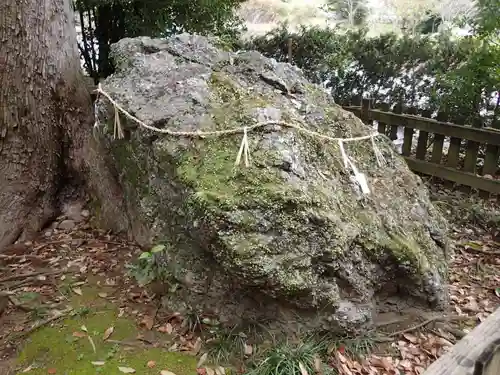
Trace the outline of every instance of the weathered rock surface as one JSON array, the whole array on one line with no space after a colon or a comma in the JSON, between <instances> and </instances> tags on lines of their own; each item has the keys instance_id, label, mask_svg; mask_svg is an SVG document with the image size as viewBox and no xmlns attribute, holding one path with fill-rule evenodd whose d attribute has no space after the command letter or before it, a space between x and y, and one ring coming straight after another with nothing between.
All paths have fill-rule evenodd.
<instances>
[{"instance_id":1,"label":"weathered rock surface","mask_svg":"<svg viewBox=\"0 0 500 375\"><path fill-rule=\"evenodd\" d=\"M121 115L125 139L113 140L114 111L107 99L101 96L97 103L101 124L107 124L102 141L108 149L125 196L134 234L144 244L166 244L166 250L159 259L163 278L170 286L164 300L175 310L192 309L215 313L222 321L237 323L242 320L269 321L287 328L303 325L311 329L355 329L369 323L377 300L397 296L425 306L444 307L447 301L446 279L447 267L446 223L430 202L427 191L420 178L412 173L385 136L375 137L375 142L385 159L385 166L377 164L370 140L346 143L344 147L360 171L366 174L372 193L364 196L344 166L339 144L278 125L264 127L248 131L251 166L235 166L235 159L243 137L243 133L205 138L164 134L148 130ZM285 121L331 137L352 137L370 134L371 129L350 113L343 110L320 88L309 83L298 68L269 59L256 52L231 53L219 49L203 37L185 34L161 40L146 38L125 39L112 46L117 72L102 83L102 88L121 106L148 125L173 131L190 132L224 130L270 121Z\"/></svg>"}]
</instances>

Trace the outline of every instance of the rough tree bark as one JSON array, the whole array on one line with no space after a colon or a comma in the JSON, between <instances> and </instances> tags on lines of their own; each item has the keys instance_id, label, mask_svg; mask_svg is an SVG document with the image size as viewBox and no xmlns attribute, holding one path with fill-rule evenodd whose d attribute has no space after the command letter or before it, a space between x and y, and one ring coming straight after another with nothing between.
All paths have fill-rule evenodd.
<instances>
[{"instance_id":1,"label":"rough tree bark","mask_svg":"<svg viewBox=\"0 0 500 375\"><path fill-rule=\"evenodd\" d=\"M91 129L91 101L89 93L82 80L73 19L73 11L70 0L1 0L0 5L0 208L0 251L14 241L28 239L58 213L58 195L79 176L74 170L82 170L82 150Z\"/></svg>"}]
</instances>

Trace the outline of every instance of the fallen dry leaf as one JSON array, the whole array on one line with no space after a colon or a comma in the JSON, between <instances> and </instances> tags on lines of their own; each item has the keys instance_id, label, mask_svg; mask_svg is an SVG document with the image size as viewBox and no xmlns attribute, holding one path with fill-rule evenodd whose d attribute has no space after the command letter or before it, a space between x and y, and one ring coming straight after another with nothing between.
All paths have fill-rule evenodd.
<instances>
[{"instance_id":1,"label":"fallen dry leaf","mask_svg":"<svg viewBox=\"0 0 500 375\"><path fill-rule=\"evenodd\" d=\"M88 330L86 326L84 325L82 325L80 329L85 332L88 332Z\"/></svg>"},{"instance_id":2,"label":"fallen dry leaf","mask_svg":"<svg viewBox=\"0 0 500 375\"><path fill-rule=\"evenodd\" d=\"M202 345L202 341L200 337L198 337L194 345L193 350L194 354L198 354L200 352Z\"/></svg>"},{"instance_id":3,"label":"fallen dry leaf","mask_svg":"<svg viewBox=\"0 0 500 375\"><path fill-rule=\"evenodd\" d=\"M107 293L101 292L97 294L99 295L98 296L102 298L106 298L108 296Z\"/></svg>"},{"instance_id":4,"label":"fallen dry leaf","mask_svg":"<svg viewBox=\"0 0 500 375\"><path fill-rule=\"evenodd\" d=\"M353 375L353 374L345 363L341 363L340 366L343 375Z\"/></svg>"},{"instance_id":5,"label":"fallen dry leaf","mask_svg":"<svg viewBox=\"0 0 500 375\"><path fill-rule=\"evenodd\" d=\"M207 375L215 375L215 370L209 367L205 367L205 368Z\"/></svg>"},{"instance_id":6,"label":"fallen dry leaf","mask_svg":"<svg viewBox=\"0 0 500 375\"><path fill-rule=\"evenodd\" d=\"M251 356L253 352L253 348L252 345L245 344L244 349L244 355L249 356Z\"/></svg>"},{"instance_id":7,"label":"fallen dry leaf","mask_svg":"<svg viewBox=\"0 0 500 375\"><path fill-rule=\"evenodd\" d=\"M26 373L32 370L34 367L35 366L31 365L29 366L23 370L22 369L22 373Z\"/></svg>"},{"instance_id":8,"label":"fallen dry leaf","mask_svg":"<svg viewBox=\"0 0 500 375\"><path fill-rule=\"evenodd\" d=\"M105 363L105 361L92 361L91 364L97 366L103 366Z\"/></svg>"},{"instance_id":9,"label":"fallen dry leaf","mask_svg":"<svg viewBox=\"0 0 500 375\"><path fill-rule=\"evenodd\" d=\"M337 358L340 362L341 363L346 363L347 359L346 358L342 353L338 352L336 352L336 356Z\"/></svg>"},{"instance_id":10,"label":"fallen dry leaf","mask_svg":"<svg viewBox=\"0 0 500 375\"><path fill-rule=\"evenodd\" d=\"M153 317L149 316L146 316L141 320L140 325L144 327L148 330L151 330L154 324L154 320Z\"/></svg>"},{"instance_id":11,"label":"fallen dry leaf","mask_svg":"<svg viewBox=\"0 0 500 375\"><path fill-rule=\"evenodd\" d=\"M161 333L169 333L168 330L167 326L165 325L163 326L161 326L157 328L157 331Z\"/></svg>"},{"instance_id":12,"label":"fallen dry leaf","mask_svg":"<svg viewBox=\"0 0 500 375\"><path fill-rule=\"evenodd\" d=\"M200 375L207 375L205 368L199 368L199 366L196 370L197 374Z\"/></svg>"},{"instance_id":13,"label":"fallen dry leaf","mask_svg":"<svg viewBox=\"0 0 500 375\"><path fill-rule=\"evenodd\" d=\"M204 353L200 358L198 362L196 367L199 368L200 368L207 359L208 355L208 353Z\"/></svg>"},{"instance_id":14,"label":"fallen dry leaf","mask_svg":"<svg viewBox=\"0 0 500 375\"><path fill-rule=\"evenodd\" d=\"M403 333L403 337L406 339L410 342L414 344L416 344L418 341L417 337L411 334L407 333Z\"/></svg>"},{"instance_id":15,"label":"fallen dry leaf","mask_svg":"<svg viewBox=\"0 0 500 375\"><path fill-rule=\"evenodd\" d=\"M108 328L107 328L105 332L104 331L103 339L104 341L108 339L109 339L109 338L114 331L114 327L112 326Z\"/></svg>"},{"instance_id":16,"label":"fallen dry leaf","mask_svg":"<svg viewBox=\"0 0 500 375\"><path fill-rule=\"evenodd\" d=\"M394 367L389 358L387 357L381 357L373 356L370 361L372 365L376 367L383 368L388 371L393 369Z\"/></svg>"},{"instance_id":17,"label":"fallen dry leaf","mask_svg":"<svg viewBox=\"0 0 500 375\"><path fill-rule=\"evenodd\" d=\"M75 337L79 338L86 337L87 335L86 333L78 331L74 331L76 332L73 332L72 336Z\"/></svg>"},{"instance_id":18,"label":"fallen dry leaf","mask_svg":"<svg viewBox=\"0 0 500 375\"><path fill-rule=\"evenodd\" d=\"M55 374L57 373L57 369L53 368L49 368L47 371L48 374Z\"/></svg>"},{"instance_id":19,"label":"fallen dry leaf","mask_svg":"<svg viewBox=\"0 0 500 375\"><path fill-rule=\"evenodd\" d=\"M225 375L226 373L226 371L224 367L220 366L219 366L215 369L216 375Z\"/></svg>"},{"instance_id":20,"label":"fallen dry leaf","mask_svg":"<svg viewBox=\"0 0 500 375\"><path fill-rule=\"evenodd\" d=\"M118 369L120 372L128 374L135 373L136 371L135 369L128 367L118 367Z\"/></svg>"},{"instance_id":21,"label":"fallen dry leaf","mask_svg":"<svg viewBox=\"0 0 500 375\"><path fill-rule=\"evenodd\" d=\"M301 373L301 375L309 375L309 374L306 369L304 365L303 366L302 362L299 362L299 366Z\"/></svg>"},{"instance_id":22,"label":"fallen dry leaf","mask_svg":"<svg viewBox=\"0 0 500 375\"><path fill-rule=\"evenodd\" d=\"M322 369L322 365L321 358L317 355L315 355L314 358L314 368L317 373L320 373Z\"/></svg>"},{"instance_id":23,"label":"fallen dry leaf","mask_svg":"<svg viewBox=\"0 0 500 375\"><path fill-rule=\"evenodd\" d=\"M147 367L150 368L154 368L156 366L156 362L151 360L147 362Z\"/></svg>"},{"instance_id":24,"label":"fallen dry leaf","mask_svg":"<svg viewBox=\"0 0 500 375\"><path fill-rule=\"evenodd\" d=\"M176 374L170 371L166 370L162 370L160 373L160 375L176 375Z\"/></svg>"},{"instance_id":25,"label":"fallen dry leaf","mask_svg":"<svg viewBox=\"0 0 500 375\"><path fill-rule=\"evenodd\" d=\"M96 347L94 342L91 336L89 335L87 335L87 337L92 347L94 353L96 353Z\"/></svg>"},{"instance_id":26,"label":"fallen dry leaf","mask_svg":"<svg viewBox=\"0 0 500 375\"><path fill-rule=\"evenodd\" d=\"M74 288L72 289L74 293L80 296L82 296L82 294L83 294L81 289L79 288Z\"/></svg>"}]
</instances>

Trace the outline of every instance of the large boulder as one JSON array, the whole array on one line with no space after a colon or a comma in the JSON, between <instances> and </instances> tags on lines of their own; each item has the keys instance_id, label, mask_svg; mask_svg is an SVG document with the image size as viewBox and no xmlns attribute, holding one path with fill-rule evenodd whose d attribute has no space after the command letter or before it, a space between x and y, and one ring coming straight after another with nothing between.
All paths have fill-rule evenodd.
<instances>
[{"instance_id":1,"label":"large boulder","mask_svg":"<svg viewBox=\"0 0 500 375\"><path fill-rule=\"evenodd\" d=\"M364 192L356 181L350 163L346 165L339 142L324 137L345 138L372 135L373 129L334 103L331 96L306 80L300 69L265 57L254 51L226 52L204 37L184 34L164 39L137 38L121 40L111 47L117 71L102 83L102 90L120 106L115 108L103 94L97 100L99 123L105 125L101 140L107 149L124 194L132 232L145 245L165 244L165 251L158 257L161 270L157 274L167 286L164 301L174 310L195 310L216 315L223 322L266 321L288 329L304 326L309 329L356 329L370 323L377 304L388 298L398 298L422 306L440 308L446 306L447 249L446 222L429 200L428 192L419 177L412 173L385 136L343 143L345 152L360 173L365 174L370 192ZM121 107L140 120L142 124L121 113L119 120L124 139L114 139L115 113ZM244 136L244 126L247 130L250 162L246 167L244 154L238 166L235 161Z\"/></svg>"}]
</instances>

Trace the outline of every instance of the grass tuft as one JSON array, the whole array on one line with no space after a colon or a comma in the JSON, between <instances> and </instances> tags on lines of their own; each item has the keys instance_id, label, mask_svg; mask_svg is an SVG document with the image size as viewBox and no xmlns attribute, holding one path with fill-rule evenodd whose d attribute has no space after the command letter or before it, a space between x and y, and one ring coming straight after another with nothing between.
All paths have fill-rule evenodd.
<instances>
[{"instance_id":1,"label":"grass tuft","mask_svg":"<svg viewBox=\"0 0 500 375\"><path fill-rule=\"evenodd\" d=\"M319 332L321 333L316 333L310 336L308 340L317 342L322 349L322 356L330 356L333 352L338 351L352 358L360 358L369 355L375 347L377 342L375 335L371 334L353 337L347 336L336 336L326 332Z\"/></svg>"},{"instance_id":2,"label":"grass tuft","mask_svg":"<svg viewBox=\"0 0 500 375\"><path fill-rule=\"evenodd\" d=\"M334 370L325 365L321 360L321 356L325 349L324 344L313 340L309 340L299 343L292 343L286 342L269 349L268 351L264 353L264 358L257 363L246 375L298 375L322 373L323 374L333 374Z\"/></svg>"},{"instance_id":3,"label":"grass tuft","mask_svg":"<svg viewBox=\"0 0 500 375\"><path fill-rule=\"evenodd\" d=\"M183 316L183 318L182 327L187 329L189 332L196 333L201 333L203 329L203 319L202 312L195 309L189 309Z\"/></svg>"},{"instance_id":4,"label":"grass tuft","mask_svg":"<svg viewBox=\"0 0 500 375\"><path fill-rule=\"evenodd\" d=\"M227 363L232 359L243 359L247 342L247 336L242 332L236 332L233 329L229 332L218 333L214 340L209 343L210 347L209 351L209 355L214 362L218 364Z\"/></svg>"}]
</instances>

